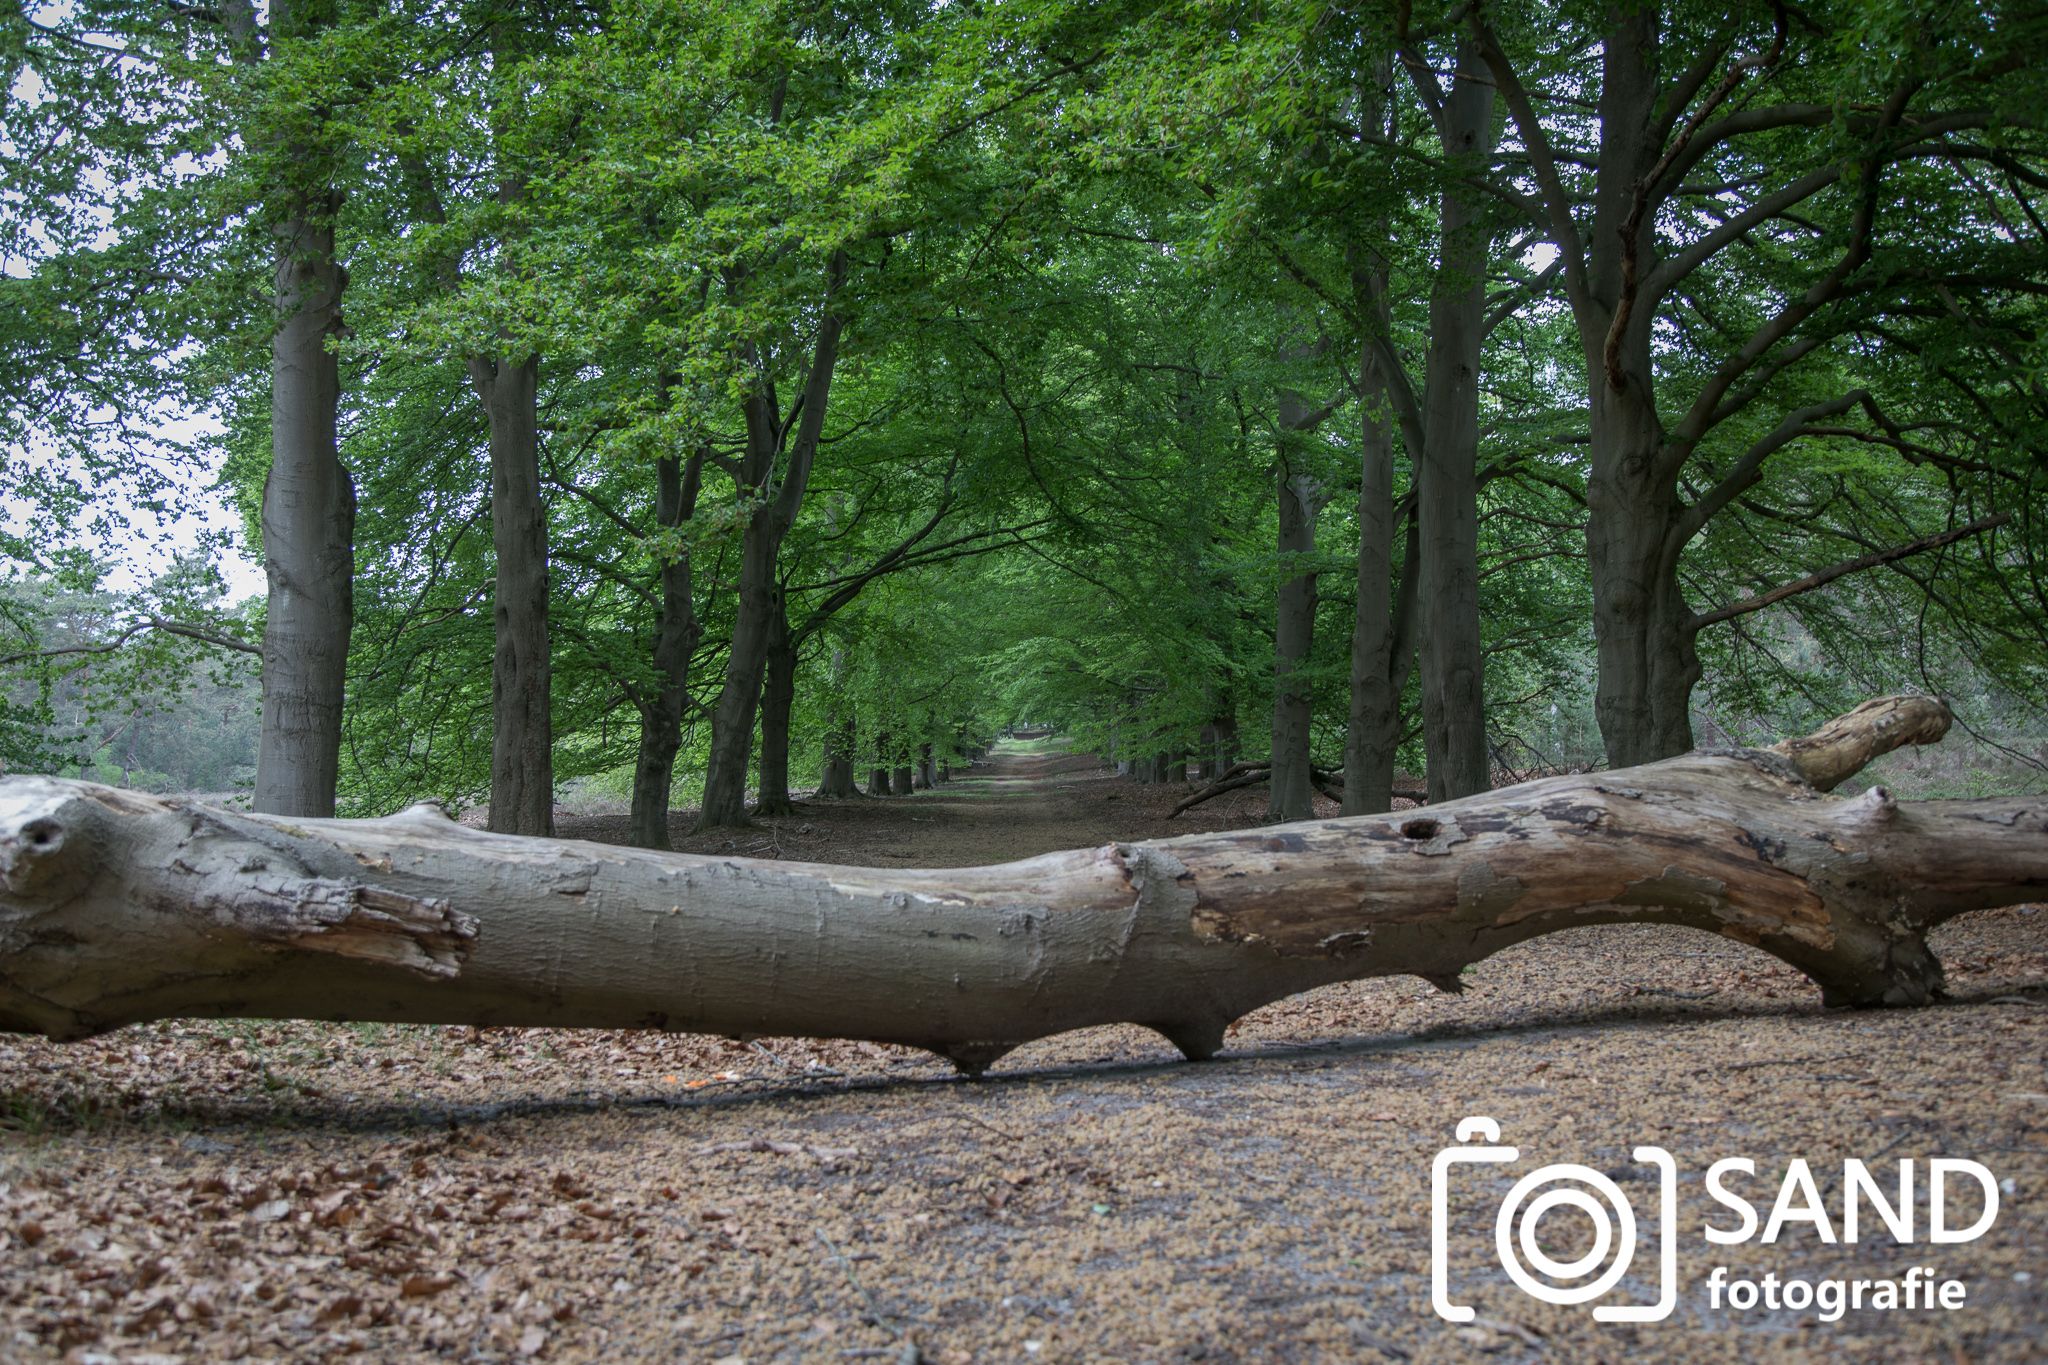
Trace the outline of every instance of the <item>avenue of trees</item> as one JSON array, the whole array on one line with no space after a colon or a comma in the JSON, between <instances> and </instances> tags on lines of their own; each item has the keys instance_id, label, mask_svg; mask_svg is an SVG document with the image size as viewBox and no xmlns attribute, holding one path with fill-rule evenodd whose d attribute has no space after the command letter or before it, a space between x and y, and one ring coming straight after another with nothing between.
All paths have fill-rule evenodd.
<instances>
[{"instance_id":1,"label":"avenue of trees","mask_svg":"<svg viewBox=\"0 0 2048 1365\"><path fill-rule=\"evenodd\" d=\"M251 785L257 812L385 814L424 797L487 801L492 830L546 836L564 784L589 779L630 799L634 842L665 849L675 806L713 828L790 810L791 795L928 786L1009 721L1050 721L1143 778L1261 777L1276 821L1306 816L1318 787L1371 814L1416 780L1440 803L1519 774L1797 734L1865 695L1925 690L1982 734L2041 734L2048 678L2048 12L2018 0L1377 4L607 0L223 0L202 4L70 0L0 18L8 90L0 130L0 770L131 777L148 694L179 708L193 784ZM267 567L267 601L232 604L194 557L132 594L107 588L109 559L224 488Z\"/></svg>"}]
</instances>

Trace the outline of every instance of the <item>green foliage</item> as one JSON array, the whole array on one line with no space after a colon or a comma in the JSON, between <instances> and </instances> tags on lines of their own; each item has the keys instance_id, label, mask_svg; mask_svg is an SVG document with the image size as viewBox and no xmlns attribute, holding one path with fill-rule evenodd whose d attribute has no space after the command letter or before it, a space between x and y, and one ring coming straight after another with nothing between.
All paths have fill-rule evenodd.
<instances>
[{"instance_id":1,"label":"green foliage","mask_svg":"<svg viewBox=\"0 0 2048 1365\"><path fill-rule=\"evenodd\" d=\"M327 185L346 267L342 454L358 485L356 617L343 754L343 807L372 814L427 796L469 802L488 788L492 697L490 474L470 360L537 357L551 568L557 778L623 796L652 694L661 569L689 558L697 621L677 796L700 780L748 516L774 492L742 478L746 396L801 389L832 259L847 261L847 334L813 482L777 568L799 662L791 762L800 787L850 716L858 766L952 752L1015 720L1049 721L1115 758L1194 746L1219 723L1262 752L1272 704L1274 594L1304 570L1320 580L1311 685L1318 762L1341 761L1357 551L1361 348L1377 344L1418 376L1427 349L1439 196L1447 183L1484 182L1489 301L1503 308L1481 366L1481 563L1489 738L1509 771L1592 764L1586 357L1530 209L1530 157L1512 135L1489 166L1446 154L1395 53L1398 7L1312 3L731 4L337 3L317 32L261 35L262 61L211 6L85 4L0 22L0 54L16 77L0 120L0 494L10 507L0 754L5 763L226 788L245 781L249 672L186 636L125 629L144 614L248 633L261 623L205 592L106 593L98 566L138 521L225 491L255 545L269 446L270 227L283 191ZM2038 734L2048 681L2044 636L2043 161L2038 21L2013 7L1827 4L1805 11L1754 98L1827 111L1701 159L1701 192L1653 227L1674 252L1774 185L1830 165L1841 182L1712 258L1659 311L1654 363L1668 427L1735 349L1836 260L1856 226L1870 112L1905 74L1991 111L1935 154L1906 156L1881 181L1883 229L1856 283L1785 342L1804 348L1690 454L1682 483L1695 500L1793 409L1853 389L1873 404L1787 446L1683 548L1682 588L1699 612L2004 509L2011 524L1707 629L1697 703L1704 738L1762 739L1877 691L1935 688L1996 734ZM1485 11L1529 84L1557 103L1591 96L1606 9L1574 2ZM1662 5L1667 67L1769 49L1771 9ZM1323 492L1313 556L1278 555L1273 470L1282 450ZM1409 52L1442 68L1474 6L1420 5ZM699 456L704 483L687 521L659 524L655 469ZM1333 410L1311 433L1281 433L1285 393ZM1560 174L1590 195L1595 125ZM1360 304L1361 270L1390 281L1384 314ZM1415 453L1401 437L1396 498L1410 492ZM218 435L165 439L192 412Z\"/></svg>"}]
</instances>

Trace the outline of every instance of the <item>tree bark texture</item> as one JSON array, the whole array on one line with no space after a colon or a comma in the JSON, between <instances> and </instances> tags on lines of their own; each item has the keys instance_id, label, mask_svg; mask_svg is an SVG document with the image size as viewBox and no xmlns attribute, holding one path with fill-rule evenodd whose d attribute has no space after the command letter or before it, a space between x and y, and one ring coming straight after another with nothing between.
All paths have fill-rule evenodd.
<instances>
[{"instance_id":1,"label":"tree bark texture","mask_svg":"<svg viewBox=\"0 0 2048 1365\"><path fill-rule=\"evenodd\" d=\"M760 710L761 740L755 815L776 818L794 813L789 783L790 730L796 685L797 651L790 633L783 593L776 590Z\"/></svg>"},{"instance_id":2,"label":"tree bark texture","mask_svg":"<svg viewBox=\"0 0 2048 1365\"><path fill-rule=\"evenodd\" d=\"M1400 704L1415 651L1412 636L1419 571L1420 536L1412 515L1408 520L1403 566L1397 591L1392 570L1393 543L1401 522L1394 499L1395 435L1390 388L1378 349L1368 342L1360 347L1361 476L1357 507L1359 530L1354 626L1351 649L1342 813L1350 815L1390 811L1396 756L1401 736ZM1387 270L1377 263L1354 268L1353 282L1362 317L1385 313Z\"/></svg>"},{"instance_id":3,"label":"tree bark texture","mask_svg":"<svg viewBox=\"0 0 2048 1365\"><path fill-rule=\"evenodd\" d=\"M641 730L630 808L630 840L636 847L670 849L669 820L674 770L688 698L688 664L701 636L702 626L694 610L692 560L685 540L659 569L660 608L653 651L655 689L638 698ZM701 486L703 454L700 450L685 463L665 456L656 464L656 519L662 529L672 532L692 519Z\"/></svg>"},{"instance_id":4,"label":"tree bark texture","mask_svg":"<svg viewBox=\"0 0 2048 1365\"><path fill-rule=\"evenodd\" d=\"M1093 847L979 869L870 869L678 854L472 831L426 805L380 820L284 820L48 777L0 779L0 1028L71 1040L165 1017L277 1017L853 1037L925 1047L976 1073L1022 1042L1070 1029L1127 1021L1155 1028L1193 1058L1214 1054L1230 1021L1268 1001L1337 980L1411 972L1453 990L1463 966L1534 935L1587 925L1647 921L1691 926L1764 949L1813 977L1831 1005L1918 1005L1939 995L1943 977L1924 934L1964 910L2048 898L2048 797L1900 803L1879 787L1845 800L1819 792L1877 752L1940 735L1949 721L1940 703L1914 697L1868 704L1821 735L1766 751L1699 752L1642 768L1548 779L1417 811Z\"/></svg>"},{"instance_id":5,"label":"tree bark texture","mask_svg":"<svg viewBox=\"0 0 2048 1365\"><path fill-rule=\"evenodd\" d=\"M496 566L493 619L495 636L492 682L494 719L488 828L497 832L545 836L553 833L553 799L547 518L540 491L537 421L537 359L530 357L517 362L472 357L467 368L488 416L492 490L491 513Z\"/></svg>"},{"instance_id":6,"label":"tree bark texture","mask_svg":"<svg viewBox=\"0 0 2048 1365\"><path fill-rule=\"evenodd\" d=\"M818 796L832 798L848 798L857 795L854 767L854 753L856 741L856 722L851 703L843 693L848 665L844 649L835 649L831 657L830 672L832 695L832 716L827 728L823 766Z\"/></svg>"},{"instance_id":7,"label":"tree bark texture","mask_svg":"<svg viewBox=\"0 0 2048 1365\"><path fill-rule=\"evenodd\" d=\"M1421 676L1428 791L1435 802L1482 792L1490 785L1484 718L1483 656L1480 635L1478 556L1479 371L1485 332L1488 233L1477 201L1482 193L1451 178L1442 192L1438 260L1430 302L1430 337L1424 391L1424 441L1416 471L1417 521L1420 536ZM1490 159L1497 137L1492 80L1476 47L1468 37L1459 42L1456 73L1436 118L1447 158L1476 172Z\"/></svg>"},{"instance_id":8,"label":"tree bark texture","mask_svg":"<svg viewBox=\"0 0 2048 1365\"><path fill-rule=\"evenodd\" d=\"M1276 475L1278 509L1278 551L1283 559L1297 562L1293 571L1281 582L1275 609L1275 692L1272 715L1271 755L1273 767L1269 793L1269 820L1276 822L1303 819L1313 814L1313 791L1310 772L1313 693L1305 674L1312 650L1317 596L1317 575L1305 563L1315 550L1315 528L1323 494L1309 473L1292 471L1283 458Z\"/></svg>"},{"instance_id":9,"label":"tree bark texture","mask_svg":"<svg viewBox=\"0 0 2048 1365\"><path fill-rule=\"evenodd\" d=\"M272 458L260 507L267 581L255 810L278 815L327 816L335 811L346 665L352 627L354 486L338 455L339 368L330 340L342 330L341 300L347 277L336 257L334 219L340 197L325 183L293 187L276 223L271 418ZM273 0L269 27L276 38L304 37L315 24L296 5Z\"/></svg>"},{"instance_id":10,"label":"tree bark texture","mask_svg":"<svg viewBox=\"0 0 2048 1365\"><path fill-rule=\"evenodd\" d=\"M892 770L889 764L890 736L885 733L877 736L875 760L870 772L867 794L871 796L883 796L892 795Z\"/></svg>"}]
</instances>

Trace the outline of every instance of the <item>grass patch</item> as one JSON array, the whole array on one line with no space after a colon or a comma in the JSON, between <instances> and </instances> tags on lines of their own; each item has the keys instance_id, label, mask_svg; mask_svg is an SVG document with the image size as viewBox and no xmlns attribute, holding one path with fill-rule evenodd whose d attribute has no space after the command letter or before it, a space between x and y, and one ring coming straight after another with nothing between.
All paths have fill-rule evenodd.
<instances>
[{"instance_id":1,"label":"grass patch","mask_svg":"<svg viewBox=\"0 0 2048 1365\"><path fill-rule=\"evenodd\" d=\"M1022 740L1011 738L999 740L992 751L997 754L1021 756L1038 756L1070 753L1071 745L1070 737L1062 734L1055 734L1034 739Z\"/></svg>"}]
</instances>

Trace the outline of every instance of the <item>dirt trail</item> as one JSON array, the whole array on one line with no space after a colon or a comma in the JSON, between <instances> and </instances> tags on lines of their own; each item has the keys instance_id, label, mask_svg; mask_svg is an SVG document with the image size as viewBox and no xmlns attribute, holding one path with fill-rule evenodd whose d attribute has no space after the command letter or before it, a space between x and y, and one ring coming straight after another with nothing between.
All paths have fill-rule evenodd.
<instances>
[{"instance_id":1,"label":"dirt trail","mask_svg":"<svg viewBox=\"0 0 2048 1365\"><path fill-rule=\"evenodd\" d=\"M1264 1009L1239 1024L1221 1061L1190 1066L1144 1029L1098 1029L1032 1044L975 1084L923 1054L859 1044L280 1024L169 1024L65 1048L0 1037L0 1360L219 1359L809 1361L1028 1361L2038 1360L2048 1321L2040 1291L2048 1226L2048 920L2020 909L1964 918L1939 937L1959 1004L1908 1012L1829 1014L1805 981L1765 956L1686 930L1598 929L1543 939L1481 964L1454 998L1407 977L1335 987ZM1606 1324L1523 1296L1483 1260L1506 1179L1460 1172L1452 1287L1480 1316L1456 1327L1430 1311L1430 1161L1466 1114L1493 1115L1533 1161L1581 1161L1621 1181L1651 1235L1655 1185L1632 1160L1638 1143L1669 1148L1681 1173L1676 1313L1662 1324ZM808 805L794 818L745 834L684 840L692 849L885 864L971 864L1094 842L1256 822L1263 795L1244 792L1165 823L1176 789L1138 787L1074 756L1006 754L933 793ZM1702 1169L1721 1156L1753 1157L1760 1177L1733 1187L1767 1207L1786 1160L1805 1157L1837 1209L1844 1157L1864 1157L1888 1184L1901 1157L1979 1159L2007 1183L1992 1232L1966 1245L1828 1244L1797 1222L1773 1245L1708 1246L1698 1227L1734 1221L1700 1194ZM1705 1282L1715 1264L1742 1278L1898 1278L1918 1264L1967 1285L1961 1311L1853 1311L1832 1324L1808 1311L1712 1308ZM1567 1260L1591 1240L1568 1209L1543 1222L1545 1248ZM1655 1260L1640 1252L1620 1296L1654 1298ZM583 820L563 832L603 838L624 822Z\"/></svg>"}]
</instances>

